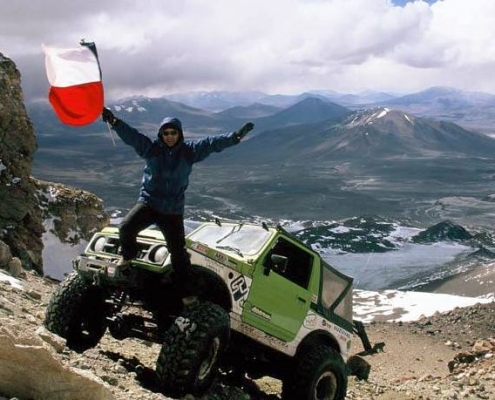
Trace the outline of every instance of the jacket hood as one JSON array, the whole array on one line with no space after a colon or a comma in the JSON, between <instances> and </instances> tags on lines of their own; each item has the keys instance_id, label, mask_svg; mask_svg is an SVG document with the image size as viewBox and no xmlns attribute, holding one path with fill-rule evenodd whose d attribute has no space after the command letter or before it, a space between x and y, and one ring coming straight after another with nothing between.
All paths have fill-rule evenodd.
<instances>
[{"instance_id":1,"label":"jacket hood","mask_svg":"<svg viewBox=\"0 0 495 400\"><path fill-rule=\"evenodd\" d=\"M160 133L162 129L169 127L171 127L179 131L179 142L182 142L184 139L181 121L178 118L174 117L165 117L161 121L157 135L157 136L160 140Z\"/></svg>"}]
</instances>

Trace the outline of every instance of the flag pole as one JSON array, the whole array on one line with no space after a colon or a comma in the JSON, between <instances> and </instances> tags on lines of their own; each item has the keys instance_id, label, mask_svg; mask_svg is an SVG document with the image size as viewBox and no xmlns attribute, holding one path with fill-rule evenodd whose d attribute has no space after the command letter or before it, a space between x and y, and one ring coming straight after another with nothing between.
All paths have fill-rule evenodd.
<instances>
[{"instance_id":1,"label":"flag pole","mask_svg":"<svg viewBox=\"0 0 495 400\"><path fill-rule=\"evenodd\" d=\"M116 147L116 143L112 132L111 127L109 122L105 123L107 124L109 134L111 139L113 143L113 146Z\"/></svg>"},{"instance_id":2,"label":"flag pole","mask_svg":"<svg viewBox=\"0 0 495 400\"><path fill-rule=\"evenodd\" d=\"M88 47L95 55L98 61L98 55L95 43L93 42L87 42L84 38L80 40L80 45ZM116 147L116 143L111 129L111 125L107 122L108 131L114 147ZM101 68L99 61L98 62L98 66L100 73L100 78L103 83Z\"/></svg>"}]
</instances>

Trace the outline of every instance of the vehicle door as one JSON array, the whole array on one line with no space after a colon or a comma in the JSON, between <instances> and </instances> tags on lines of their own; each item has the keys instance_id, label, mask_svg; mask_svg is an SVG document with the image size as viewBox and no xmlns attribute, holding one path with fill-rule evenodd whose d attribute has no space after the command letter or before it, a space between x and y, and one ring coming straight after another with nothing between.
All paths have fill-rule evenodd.
<instances>
[{"instance_id":1,"label":"vehicle door","mask_svg":"<svg viewBox=\"0 0 495 400\"><path fill-rule=\"evenodd\" d=\"M311 304L311 294L308 288L313 267L314 257L310 252L288 238L280 236L274 245L267 253L263 260L263 264L256 266L249 295L245 303L242 318L243 322L256 327L271 335L285 341L290 341L294 339L302 324Z\"/></svg>"}]
</instances>

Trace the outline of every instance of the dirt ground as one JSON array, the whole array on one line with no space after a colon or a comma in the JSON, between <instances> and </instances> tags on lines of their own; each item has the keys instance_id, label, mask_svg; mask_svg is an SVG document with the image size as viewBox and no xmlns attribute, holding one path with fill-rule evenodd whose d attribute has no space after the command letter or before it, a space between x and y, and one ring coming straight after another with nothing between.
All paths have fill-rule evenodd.
<instances>
[{"instance_id":1,"label":"dirt ground","mask_svg":"<svg viewBox=\"0 0 495 400\"><path fill-rule=\"evenodd\" d=\"M378 322L366 325L371 344L384 342L383 352L361 356L371 367L368 380L358 380L352 375L349 379L347 399L361 400L446 399L495 399L495 342L484 342L483 351L472 351L478 339L487 339L495 335L495 305L490 303L455 310L409 323ZM81 354L66 350L53 356L67 366L83 369L92 373L104 381L118 400L149 400L168 399L160 394L153 380L153 370L160 346L135 339L115 340L107 334L98 346ZM0 281L0 330L14 329L34 334L43 323L44 311L55 286L53 282L27 272L21 280L22 290ZM221 381L202 399L250 399L271 400L280 398L281 382L268 378L255 381L246 380L242 388L230 387ZM357 337L351 350L354 355L364 350Z\"/></svg>"},{"instance_id":2,"label":"dirt ground","mask_svg":"<svg viewBox=\"0 0 495 400\"><path fill-rule=\"evenodd\" d=\"M378 399L382 400L423 399L495 399L495 359L493 345L487 345L491 350L486 352L478 350L480 341L495 337L495 303L487 303L464 308L457 308L449 312L436 314L430 317L424 317L417 321L405 323L383 322L367 324L367 330L371 343L384 342L383 352L362 357L371 365L370 377L366 382L350 379L347 399ZM481 296L492 298L495 292L495 264L483 264L468 272L431 285L429 291L433 292L474 297ZM353 352L357 353L361 351L360 342L357 338L353 344ZM477 357L471 362L455 362L455 360L472 360L466 356L474 353Z\"/></svg>"}]
</instances>

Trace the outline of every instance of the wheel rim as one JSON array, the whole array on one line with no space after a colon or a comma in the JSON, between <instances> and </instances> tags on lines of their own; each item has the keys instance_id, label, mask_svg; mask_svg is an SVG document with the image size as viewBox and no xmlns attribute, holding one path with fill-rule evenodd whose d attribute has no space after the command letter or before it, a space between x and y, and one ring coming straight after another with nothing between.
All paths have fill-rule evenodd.
<instances>
[{"instance_id":1,"label":"wheel rim","mask_svg":"<svg viewBox=\"0 0 495 400\"><path fill-rule=\"evenodd\" d=\"M335 399L336 394L337 390L337 378L332 372L328 371L321 375L316 383L315 387L315 391L314 400L331 400Z\"/></svg>"},{"instance_id":2,"label":"wheel rim","mask_svg":"<svg viewBox=\"0 0 495 400\"><path fill-rule=\"evenodd\" d=\"M210 345L207 356L200 366L198 376L199 380L205 379L209 374L211 370L217 359L219 351L220 345L220 339L216 336Z\"/></svg>"}]
</instances>

